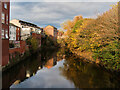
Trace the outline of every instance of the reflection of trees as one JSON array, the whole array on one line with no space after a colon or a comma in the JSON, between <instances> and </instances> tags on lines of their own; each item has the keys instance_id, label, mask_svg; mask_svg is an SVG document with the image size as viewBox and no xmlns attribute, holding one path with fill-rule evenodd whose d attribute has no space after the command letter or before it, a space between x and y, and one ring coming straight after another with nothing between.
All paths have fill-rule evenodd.
<instances>
[{"instance_id":1,"label":"reflection of trees","mask_svg":"<svg viewBox=\"0 0 120 90\"><path fill-rule=\"evenodd\" d=\"M119 87L118 83L119 83L114 77L114 75L109 73L105 71L104 71L95 65L87 63L82 62L75 58L75 56L69 56L71 57L67 56L64 65L63 69L61 66L60 70L62 71L62 75L66 77L69 80L73 82L75 83L73 84L77 87L75 88L96 88L111 87Z\"/></svg>"},{"instance_id":2,"label":"reflection of trees","mask_svg":"<svg viewBox=\"0 0 120 90\"><path fill-rule=\"evenodd\" d=\"M61 61L62 60L65 58L65 48L61 48L57 53L57 61Z\"/></svg>"}]
</instances>

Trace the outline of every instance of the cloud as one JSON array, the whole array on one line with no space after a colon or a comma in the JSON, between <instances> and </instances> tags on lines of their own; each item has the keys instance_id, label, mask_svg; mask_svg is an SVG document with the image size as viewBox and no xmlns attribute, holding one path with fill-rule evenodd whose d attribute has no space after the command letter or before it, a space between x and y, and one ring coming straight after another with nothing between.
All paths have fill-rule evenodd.
<instances>
[{"instance_id":1,"label":"cloud","mask_svg":"<svg viewBox=\"0 0 120 90\"><path fill-rule=\"evenodd\" d=\"M113 2L110 3L104 2L105 3L101 2L78 2L80 3L74 2L63 2L65 3L61 2L57 3L53 2L11 2L11 19L15 19L14 18L23 20L31 22L36 24L42 27L43 27L50 24L51 25L53 25L59 28L60 28L60 24L64 21L70 19L72 20L74 16L79 15L83 15L83 17L94 17L97 13L101 13L106 11L109 10L111 4L113 4Z\"/></svg>"}]
</instances>

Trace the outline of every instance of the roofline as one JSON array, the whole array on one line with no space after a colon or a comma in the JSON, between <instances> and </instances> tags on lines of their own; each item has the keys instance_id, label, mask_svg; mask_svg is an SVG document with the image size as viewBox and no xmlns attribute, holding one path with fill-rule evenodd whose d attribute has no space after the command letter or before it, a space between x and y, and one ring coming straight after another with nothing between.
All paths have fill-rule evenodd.
<instances>
[{"instance_id":1,"label":"roofline","mask_svg":"<svg viewBox=\"0 0 120 90\"><path fill-rule=\"evenodd\" d=\"M21 22L29 24L34 26L37 27L37 25L32 23L21 20L18 21Z\"/></svg>"},{"instance_id":2,"label":"roofline","mask_svg":"<svg viewBox=\"0 0 120 90\"><path fill-rule=\"evenodd\" d=\"M57 28L53 26L51 25L47 25L46 28L48 26L52 26L52 27L57 29Z\"/></svg>"},{"instance_id":3,"label":"roofline","mask_svg":"<svg viewBox=\"0 0 120 90\"><path fill-rule=\"evenodd\" d=\"M9 26L12 25L16 27L20 28L20 27L12 23L9 23Z\"/></svg>"},{"instance_id":4,"label":"roofline","mask_svg":"<svg viewBox=\"0 0 120 90\"><path fill-rule=\"evenodd\" d=\"M34 26L35 27L39 27L37 25L30 22L25 21L18 19L11 19L14 20L18 20L20 22L26 23Z\"/></svg>"}]
</instances>

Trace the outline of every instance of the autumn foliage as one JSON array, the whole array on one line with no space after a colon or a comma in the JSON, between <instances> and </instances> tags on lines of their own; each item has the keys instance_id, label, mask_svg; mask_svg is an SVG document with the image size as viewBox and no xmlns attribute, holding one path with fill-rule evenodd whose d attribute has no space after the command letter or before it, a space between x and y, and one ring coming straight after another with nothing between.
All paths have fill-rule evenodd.
<instances>
[{"instance_id":1,"label":"autumn foliage","mask_svg":"<svg viewBox=\"0 0 120 90\"><path fill-rule=\"evenodd\" d=\"M84 18L81 16L77 16L72 20L73 21L69 20L65 22L61 25L64 30L66 30L67 37L62 41L66 47L70 49L71 52L76 53L76 54L84 57L92 61L97 63L101 63L103 65L108 69L116 70L120 70L120 66L119 53L120 55L119 49L119 45L118 38L119 40L118 29L119 28L118 21L118 5L113 5L111 9L110 10L105 12L101 15L100 15L95 19L88 18Z\"/></svg>"}]
</instances>

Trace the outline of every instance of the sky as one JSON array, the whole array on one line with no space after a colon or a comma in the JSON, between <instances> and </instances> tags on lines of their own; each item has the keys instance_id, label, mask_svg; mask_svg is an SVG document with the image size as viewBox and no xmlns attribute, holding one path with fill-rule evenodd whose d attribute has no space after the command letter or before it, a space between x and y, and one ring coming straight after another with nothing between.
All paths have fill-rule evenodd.
<instances>
[{"instance_id":1,"label":"sky","mask_svg":"<svg viewBox=\"0 0 120 90\"><path fill-rule=\"evenodd\" d=\"M11 12L10 19L18 19L30 22L35 24L41 27L44 27L48 25L52 25L60 29L60 24L67 20L71 20L75 17L73 16L81 15L85 18L96 18L97 15L102 13L110 9L112 4L115 4L116 2L115 0L115 2L111 0L113 2L108 2L108 0L105 2L102 0L101 0L102 2L95 2L95 0L89 1L88 3L88 0L84 0L84 2L81 0L81 2L78 2L78 0L69 0L69 3L68 0L64 0L64 3L63 1L59 2L54 0L50 0L52 1L50 2L47 0L38 0L41 2L34 0L34 2L29 0L29 2L21 1L17 0L19 1L17 2L12 1L11 4L11 9L10 7Z\"/></svg>"}]
</instances>

